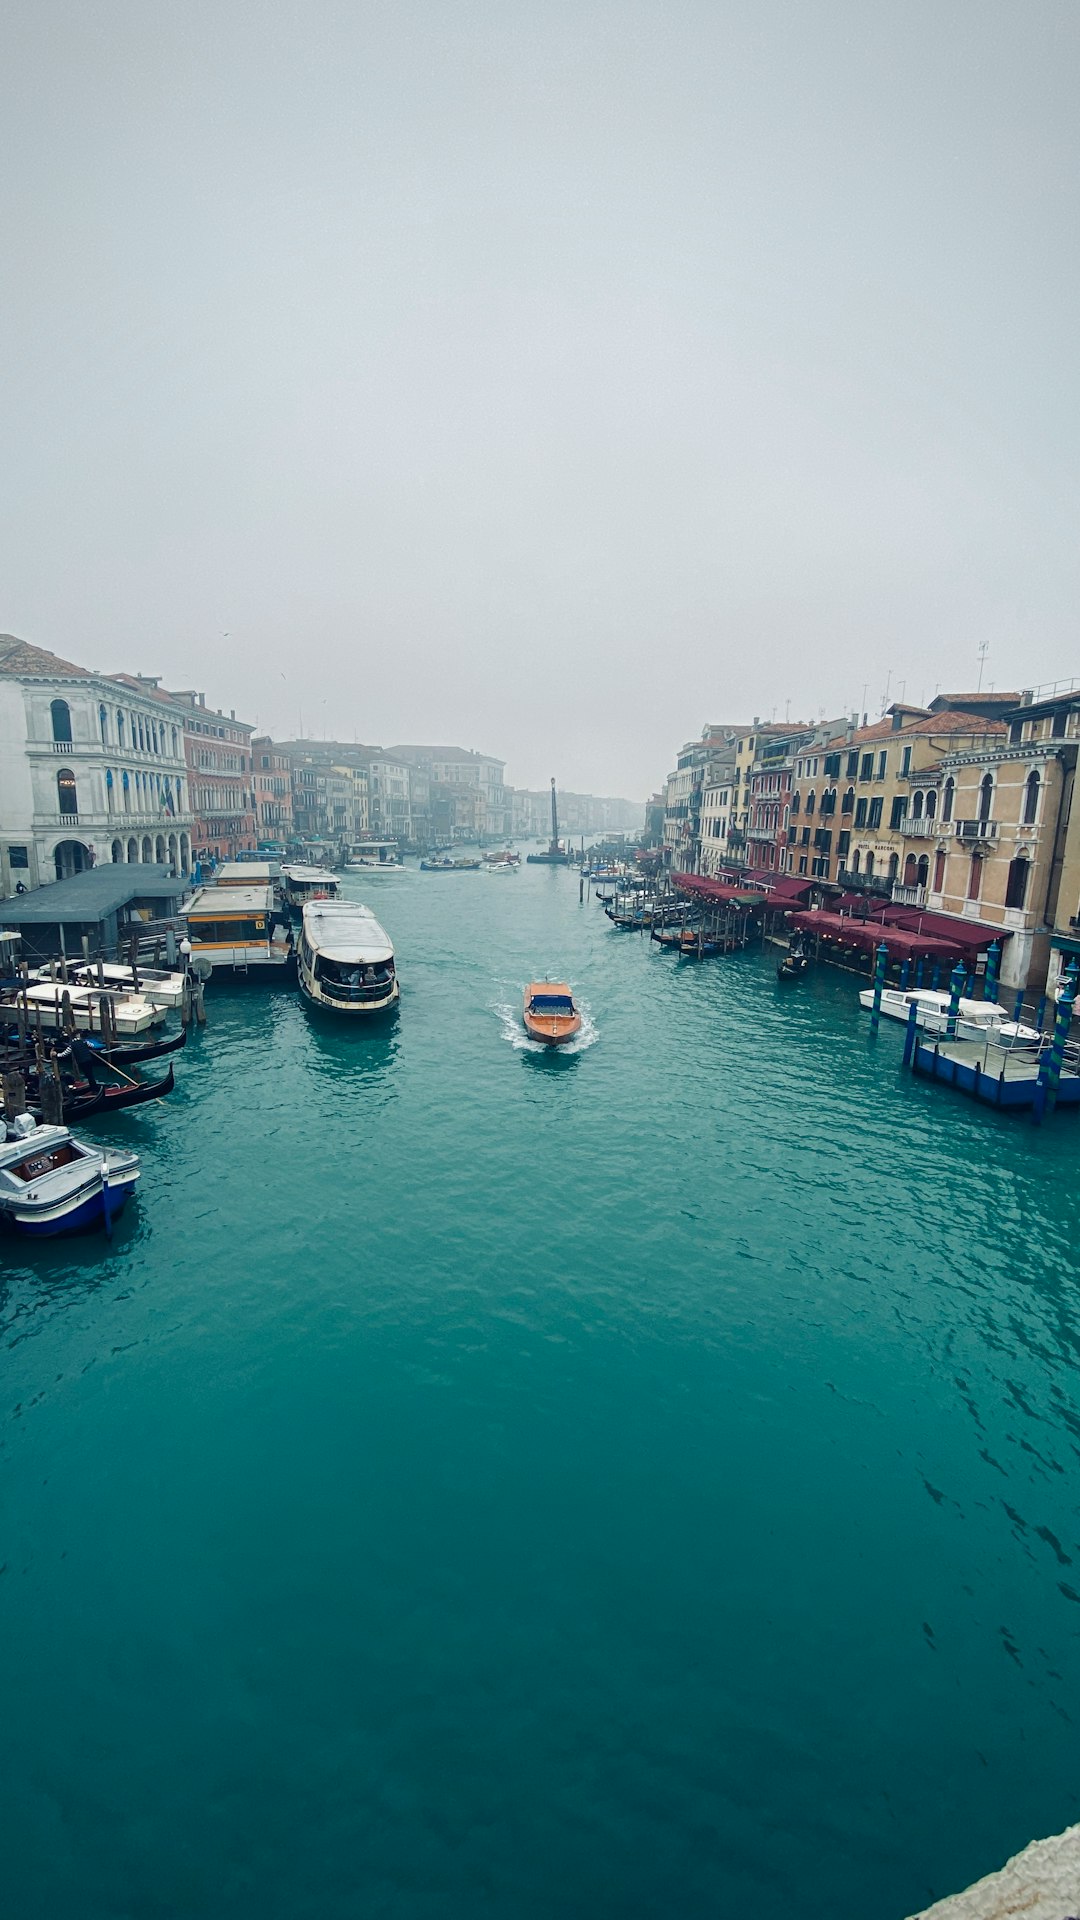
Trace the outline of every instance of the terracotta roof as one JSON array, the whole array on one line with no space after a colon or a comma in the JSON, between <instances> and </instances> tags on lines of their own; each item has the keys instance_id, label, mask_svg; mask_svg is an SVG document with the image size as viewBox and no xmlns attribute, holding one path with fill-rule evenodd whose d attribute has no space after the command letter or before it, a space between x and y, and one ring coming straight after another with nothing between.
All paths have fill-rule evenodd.
<instances>
[{"instance_id":1,"label":"terracotta roof","mask_svg":"<svg viewBox=\"0 0 1080 1920\"><path fill-rule=\"evenodd\" d=\"M863 745L893 737L897 732L890 718L885 718L880 721L856 731L849 742L841 740L834 743L836 750L842 751L849 747L853 749ZM901 730L909 732L910 728L905 728Z\"/></svg>"},{"instance_id":2,"label":"terracotta roof","mask_svg":"<svg viewBox=\"0 0 1080 1920\"><path fill-rule=\"evenodd\" d=\"M906 733L916 732L921 734L956 733L975 735L1005 735L1008 731L1003 723L969 712L946 710L929 716L902 730Z\"/></svg>"},{"instance_id":3,"label":"terracotta roof","mask_svg":"<svg viewBox=\"0 0 1080 1920\"><path fill-rule=\"evenodd\" d=\"M12 635L0 635L0 675L15 678L95 678L90 671Z\"/></svg>"}]
</instances>

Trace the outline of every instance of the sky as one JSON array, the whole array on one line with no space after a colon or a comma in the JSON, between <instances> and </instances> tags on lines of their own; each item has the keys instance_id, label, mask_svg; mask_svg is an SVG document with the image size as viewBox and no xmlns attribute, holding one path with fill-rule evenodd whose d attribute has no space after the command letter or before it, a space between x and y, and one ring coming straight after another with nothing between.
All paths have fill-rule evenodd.
<instances>
[{"instance_id":1,"label":"sky","mask_svg":"<svg viewBox=\"0 0 1080 1920\"><path fill-rule=\"evenodd\" d=\"M542 0L262 0L9 3L0 14L0 627L93 668L157 673L278 735L449 742L505 756L510 781L643 798L704 723L833 714L951 691L1078 679L1077 339L1080 298L1080 9L1073 0L725 0L552 4Z\"/></svg>"}]
</instances>

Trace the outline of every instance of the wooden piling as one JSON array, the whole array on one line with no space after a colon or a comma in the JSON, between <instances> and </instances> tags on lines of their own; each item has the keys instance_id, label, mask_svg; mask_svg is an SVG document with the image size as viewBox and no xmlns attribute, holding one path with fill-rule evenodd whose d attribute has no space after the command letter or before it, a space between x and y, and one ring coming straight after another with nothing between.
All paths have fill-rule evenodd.
<instances>
[{"instance_id":1,"label":"wooden piling","mask_svg":"<svg viewBox=\"0 0 1080 1920\"><path fill-rule=\"evenodd\" d=\"M2 1079L3 1112L5 1120L9 1122L14 1120L18 1115L26 1111L26 1085L24 1075L18 1071L5 1072Z\"/></svg>"}]
</instances>

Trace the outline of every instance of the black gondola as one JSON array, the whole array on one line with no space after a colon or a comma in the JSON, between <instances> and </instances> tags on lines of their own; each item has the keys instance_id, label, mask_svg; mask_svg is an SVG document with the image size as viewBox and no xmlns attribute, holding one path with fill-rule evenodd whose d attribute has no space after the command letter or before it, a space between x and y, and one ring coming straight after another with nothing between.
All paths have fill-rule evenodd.
<instances>
[{"instance_id":1,"label":"black gondola","mask_svg":"<svg viewBox=\"0 0 1080 1920\"><path fill-rule=\"evenodd\" d=\"M174 1070L171 1063L166 1073L160 1080L150 1083L139 1083L126 1086L98 1085L90 1081L76 1083L70 1090L65 1087L63 1101L64 1125L144 1104L165 1096L173 1091L175 1085ZM26 1108L39 1122L42 1116L38 1098L31 1095Z\"/></svg>"},{"instance_id":2,"label":"black gondola","mask_svg":"<svg viewBox=\"0 0 1080 1920\"><path fill-rule=\"evenodd\" d=\"M125 1067L136 1065L169 1055L183 1048L187 1039L187 1029L183 1027L178 1034L164 1040L105 1047L97 1036L78 1035L72 1040L71 1051L76 1063L84 1068L97 1064Z\"/></svg>"},{"instance_id":3,"label":"black gondola","mask_svg":"<svg viewBox=\"0 0 1080 1920\"><path fill-rule=\"evenodd\" d=\"M792 981L801 979L808 969L809 962L808 957L801 947L792 947L777 966L777 977L779 981Z\"/></svg>"}]
</instances>

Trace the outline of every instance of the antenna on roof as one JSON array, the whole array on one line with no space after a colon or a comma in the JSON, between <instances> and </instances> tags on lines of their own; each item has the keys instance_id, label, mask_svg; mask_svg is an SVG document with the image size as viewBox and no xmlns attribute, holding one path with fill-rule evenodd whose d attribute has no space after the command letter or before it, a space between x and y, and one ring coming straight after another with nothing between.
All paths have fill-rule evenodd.
<instances>
[{"instance_id":1,"label":"antenna on roof","mask_svg":"<svg viewBox=\"0 0 1080 1920\"><path fill-rule=\"evenodd\" d=\"M978 648L979 668L976 692L981 692L984 671L986 659L989 648L989 639L984 637L980 642Z\"/></svg>"}]
</instances>

